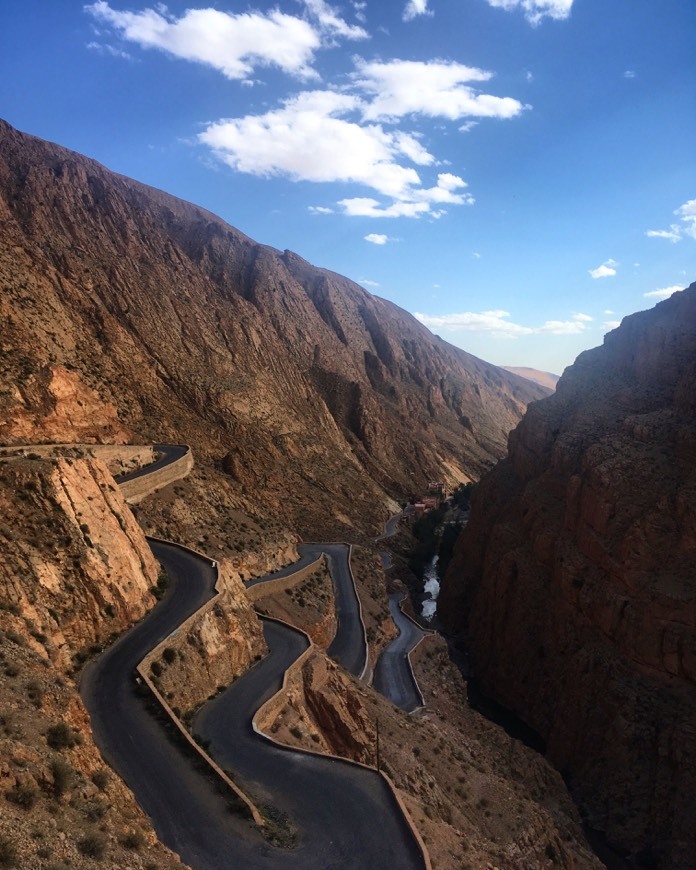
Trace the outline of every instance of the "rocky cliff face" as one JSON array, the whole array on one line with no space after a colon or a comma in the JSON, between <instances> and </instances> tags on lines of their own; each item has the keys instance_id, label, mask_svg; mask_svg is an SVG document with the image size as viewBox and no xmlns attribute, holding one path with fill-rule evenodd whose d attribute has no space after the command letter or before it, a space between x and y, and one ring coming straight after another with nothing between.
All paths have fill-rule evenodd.
<instances>
[{"instance_id":1,"label":"rocky cliff face","mask_svg":"<svg viewBox=\"0 0 696 870\"><path fill-rule=\"evenodd\" d=\"M227 562L220 563L219 585L220 595L191 618L157 649L157 654L148 656L151 673L158 688L172 706L183 715L193 711L210 697L215 695L220 687L228 685L267 653L262 627L242 584Z\"/></svg>"},{"instance_id":2,"label":"rocky cliff face","mask_svg":"<svg viewBox=\"0 0 696 870\"><path fill-rule=\"evenodd\" d=\"M5 520L0 526L0 598L17 624L15 628L36 651L46 655L62 670L69 668L73 657L109 640L112 634L119 633L143 615L155 601L149 589L157 582L158 568L143 535L105 466L96 459L64 459L44 460L10 459L0 462L0 512Z\"/></svg>"},{"instance_id":3,"label":"rocky cliff face","mask_svg":"<svg viewBox=\"0 0 696 870\"><path fill-rule=\"evenodd\" d=\"M696 284L650 310L624 319L620 328L606 335L604 346L582 354L560 380L556 395L532 406L510 438L509 455L482 482L441 592L439 612L450 629L466 633L475 671L487 691L522 717L546 738L549 757L565 775L592 825L606 832L610 841L650 866L686 868L696 864L695 812L696 776L696 436Z\"/></svg>"},{"instance_id":4,"label":"rocky cliff face","mask_svg":"<svg viewBox=\"0 0 696 870\"><path fill-rule=\"evenodd\" d=\"M92 739L88 717L70 673L85 654L93 653L143 615L155 601L149 590L157 582L158 569L145 540L105 466L95 459L6 459L0 462L0 735L0 853L2 866L91 868L96 856L105 868L157 866L164 868L182 867L176 856L157 842L149 822L124 784L106 767Z\"/></svg>"},{"instance_id":5,"label":"rocky cliff face","mask_svg":"<svg viewBox=\"0 0 696 870\"><path fill-rule=\"evenodd\" d=\"M282 514L297 527L312 528L312 520L341 515L343 525L376 526L387 511L384 491L406 493L432 476L463 479L476 476L501 454L508 431L517 423L527 403L545 394L543 389L438 340L404 311L335 274L311 266L296 255L259 245L206 211L112 173L87 158L23 134L0 122L0 214L3 244L0 253L0 314L3 324L0 382L0 438L45 440L45 431L62 440L114 440L135 432L142 438L191 442L198 461L216 465L246 498Z\"/></svg>"}]
</instances>

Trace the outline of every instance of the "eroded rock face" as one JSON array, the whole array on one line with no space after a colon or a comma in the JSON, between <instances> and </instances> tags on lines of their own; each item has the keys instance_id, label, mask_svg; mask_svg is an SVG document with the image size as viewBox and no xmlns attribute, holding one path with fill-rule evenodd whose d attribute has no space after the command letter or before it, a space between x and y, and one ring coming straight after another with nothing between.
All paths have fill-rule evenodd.
<instances>
[{"instance_id":1,"label":"eroded rock face","mask_svg":"<svg viewBox=\"0 0 696 870\"><path fill-rule=\"evenodd\" d=\"M0 512L4 518L0 528L0 597L17 622L17 629L37 651L46 652L59 668L68 668L74 655L102 643L140 618L155 602L150 589L157 581L159 568L139 528L106 467L98 459L7 460L0 463Z\"/></svg>"},{"instance_id":2,"label":"eroded rock face","mask_svg":"<svg viewBox=\"0 0 696 870\"><path fill-rule=\"evenodd\" d=\"M157 657L153 675L160 690L181 714L194 710L222 687L227 686L267 652L262 626L240 580L227 561L220 563L220 596L203 608L169 639Z\"/></svg>"},{"instance_id":3,"label":"eroded rock face","mask_svg":"<svg viewBox=\"0 0 696 870\"><path fill-rule=\"evenodd\" d=\"M9 421L5 438L24 439L34 426L40 439L51 420L63 440L72 425L77 440L106 438L111 420L117 438L120 425L145 439L191 443L198 462L223 468L241 495L283 516L298 529L315 527L326 515L343 516L343 526L379 527L389 508L384 491L406 495L434 476L454 481L476 477L502 453L508 432L518 421L528 402L544 395L546 390L448 345L395 305L373 296L343 277L313 267L296 255L261 246L206 211L112 173L87 158L23 134L0 121L1 320L0 418ZM50 390L38 388L51 373L71 371L97 396L102 408L89 411L95 432L85 431L72 412L52 417Z\"/></svg>"},{"instance_id":4,"label":"eroded rock face","mask_svg":"<svg viewBox=\"0 0 696 870\"><path fill-rule=\"evenodd\" d=\"M546 738L549 758L563 771L591 823L622 848L665 867L693 867L696 862L696 488L696 284L650 310L624 319L620 328L606 335L604 346L582 354L562 378L554 396L532 406L510 438L509 455L482 482L441 593L438 611L451 630L466 632L475 670L487 692L514 710Z\"/></svg>"}]
</instances>

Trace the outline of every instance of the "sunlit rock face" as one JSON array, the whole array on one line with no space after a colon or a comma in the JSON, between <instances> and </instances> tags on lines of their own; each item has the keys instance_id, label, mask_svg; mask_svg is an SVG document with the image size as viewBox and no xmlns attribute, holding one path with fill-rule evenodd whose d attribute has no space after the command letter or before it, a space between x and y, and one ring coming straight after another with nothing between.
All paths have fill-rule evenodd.
<instances>
[{"instance_id":1,"label":"sunlit rock face","mask_svg":"<svg viewBox=\"0 0 696 870\"><path fill-rule=\"evenodd\" d=\"M696 284L647 311L628 317L597 349L583 353L561 379L555 395L532 406L510 438L508 456L483 480L441 592L438 613L450 629L467 635L473 665L486 691L516 712L546 738L549 757L565 775L592 825L606 832L611 842L664 868L696 866L696 366Z\"/></svg>"}]
</instances>

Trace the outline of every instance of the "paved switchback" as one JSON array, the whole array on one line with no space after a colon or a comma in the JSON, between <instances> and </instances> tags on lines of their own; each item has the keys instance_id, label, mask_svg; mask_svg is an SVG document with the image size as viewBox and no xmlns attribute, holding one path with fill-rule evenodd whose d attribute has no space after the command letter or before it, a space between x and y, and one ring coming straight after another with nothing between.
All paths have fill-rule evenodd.
<instances>
[{"instance_id":1,"label":"paved switchback","mask_svg":"<svg viewBox=\"0 0 696 870\"><path fill-rule=\"evenodd\" d=\"M168 737L135 690L134 668L146 654L214 594L215 573L209 561L168 543L149 541L154 554L168 573L169 585L161 602L142 620L86 668L79 688L90 715L96 744L134 792L161 840L195 870L300 870L345 870L378 867L424 868L423 855L387 783L376 772L345 762L280 748L252 730L251 719L258 707L281 687L284 671L307 647L302 633L270 621L263 621L270 654L201 711L196 720L196 730L211 742L213 755L253 797L281 809L298 833L296 848L287 850L271 846L255 829L230 813L227 799ZM337 588L349 603L355 592L348 568L348 548L342 545L303 545L302 561L313 562L319 551L326 552ZM364 632L355 630L355 613L339 621L339 634L352 633L353 640L342 640L338 652L352 662L353 672L364 664ZM284 569L288 575L298 568L297 564ZM169 462L182 454L170 451ZM138 473L147 475L154 465Z\"/></svg>"}]
</instances>

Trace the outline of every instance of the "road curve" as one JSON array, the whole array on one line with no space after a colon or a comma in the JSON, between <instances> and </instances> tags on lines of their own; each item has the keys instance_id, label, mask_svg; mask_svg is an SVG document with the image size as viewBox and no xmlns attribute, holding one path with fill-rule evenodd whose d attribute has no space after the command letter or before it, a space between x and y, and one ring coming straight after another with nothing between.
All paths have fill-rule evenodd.
<instances>
[{"instance_id":1,"label":"road curve","mask_svg":"<svg viewBox=\"0 0 696 870\"><path fill-rule=\"evenodd\" d=\"M115 477L116 482L120 485L134 479L146 476L155 471L168 465L184 456L190 448L185 445L156 444L152 446L156 452L162 454L155 462L143 467Z\"/></svg>"},{"instance_id":2,"label":"road curve","mask_svg":"<svg viewBox=\"0 0 696 870\"><path fill-rule=\"evenodd\" d=\"M389 607L392 618L399 631L399 635L383 650L376 664L373 687L395 704L409 713L423 706L423 698L417 684L408 658L409 654L427 633L421 629L401 611L400 603L405 596L400 592L389 594Z\"/></svg>"},{"instance_id":3,"label":"road curve","mask_svg":"<svg viewBox=\"0 0 696 870\"><path fill-rule=\"evenodd\" d=\"M91 717L95 740L103 754L133 790L161 840L196 870L303 868L321 870L372 867L424 868L423 854L386 781L375 772L349 763L277 747L252 729L251 718L261 704L281 687L284 671L306 649L306 639L300 632L270 621L263 621L270 654L198 714L195 725L201 736L210 740L213 757L258 798L287 814L298 831L297 847L286 851L270 845L257 831L229 812L228 801L166 735L135 690L134 671L142 657L214 594L215 573L209 561L165 542L149 541L153 554L166 569L170 583L162 600L143 620L85 668L79 689ZM302 545L302 561L313 562L320 551L326 553L339 597L345 591L348 615L340 621L333 653L355 673L364 665L364 628L350 600L355 591L348 565L348 548L344 545ZM128 477L141 476L184 455L182 449L159 446L165 456L158 462ZM288 574L297 569L297 564L285 569Z\"/></svg>"},{"instance_id":4,"label":"road curve","mask_svg":"<svg viewBox=\"0 0 696 870\"><path fill-rule=\"evenodd\" d=\"M405 597L402 593L390 593L389 598L389 607L392 618L399 632L398 636L382 651L376 663L373 683L373 687L394 704L410 713L423 706L424 701L416 680L408 657L411 652L428 632L421 629L402 612L400 604ZM392 516L385 525L383 534L375 538L376 543L397 533L399 519L410 512L408 507L403 512ZM392 565L391 554L381 550L380 554L384 570L388 570Z\"/></svg>"},{"instance_id":5,"label":"road curve","mask_svg":"<svg viewBox=\"0 0 696 870\"><path fill-rule=\"evenodd\" d=\"M260 705L280 689L285 671L308 646L304 635L282 624L264 620L264 632L271 652L267 657L235 682L218 697L204 706L194 720L194 728L210 745L211 754L221 766L234 771L235 779L243 789L287 814L299 832L297 847L281 855L275 850L259 850L247 867L319 870L354 868L423 868L423 857L412 833L386 781L374 771L339 760L301 753L278 746L252 730L249 721Z\"/></svg>"}]
</instances>

